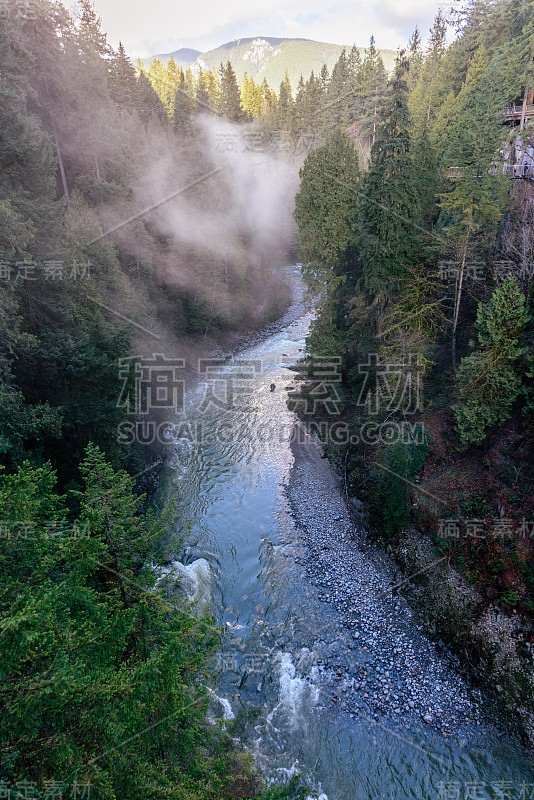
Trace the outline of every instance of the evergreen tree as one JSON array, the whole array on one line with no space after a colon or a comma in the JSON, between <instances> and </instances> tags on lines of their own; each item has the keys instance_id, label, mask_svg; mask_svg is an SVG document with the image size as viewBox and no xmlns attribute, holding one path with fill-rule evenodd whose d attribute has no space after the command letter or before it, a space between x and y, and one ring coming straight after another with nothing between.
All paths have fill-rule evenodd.
<instances>
[{"instance_id":1,"label":"evergreen tree","mask_svg":"<svg viewBox=\"0 0 534 800\"><path fill-rule=\"evenodd\" d=\"M212 110L212 113L216 113L220 104L221 88L217 72L215 68L213 68L205 73L206 83L208 93L210 109Z\"/></svg>"},{"instance_id":2,"label":"evergreen tree","mask_svg":"<svg viewBox=\"0 0 534 800\"><path fill-rule=\"evenodd\" d=\"M172 55L168 61L162 75L162 80L160 96L162 100L168 119L172 121L173 115L174 103L175 95L179 85L180 79L180 71L177 67Z\"/></svg>"},{"instance_id":3,"label":"evergreen tree","mask_svg":"<svg viewBox=\"0 0 534 800\"><path fill-rule=\"evenodd\" d=\"M439 186L437 158L429 137L427 127L423 126L414 138L413 147L413 160L419 199L419 203L422 225L430 232L436 222L439 212L437 204L437 197Z\"/></svg>"},{"instance_id":4,"label":"evergreen tree","mask_svg":"<svg viewBox=\"0 0 534 800\"><path fill-rule=\"evenodd\" d=\"M221 93L219 110L221 115L232 121L238 122L244 120L244 114L241 102L240 92L234 70L229 60L225 66L221 63L219 71L221 89Z\"/></svg>"},{"instance_id":5,"label":"evergreen tree","mask_svg":"<svg viewBox=\"0 0 534 800\"><path fill-rule=\"evenodd\" d=\"M433 25L430 31L430 37L427 49L427 56L421 70L411 101L411 109L416 127L432 123L443 99L443 87L440 79L443 59L446 51L446 23L441 8L437 14Z\"/></svg>"},{"instance_id":6,"label":"evergreen tree","mask_svg":"<svg viewBox=\"0 0 534 800\"><path fill-rule=\"evenodd\" d=\"M502 423L510 416L512 406L519 396L521 388L521 378L516 364L525 351L520 343L528 318L524 296L517 286L513 277L508 276L500 287L498 287L487 304L479 304L477 315L478 337L480 348L472 354L462 359L457 376L457 380L460 402L453 407L462 447L481 444L487 436L489 428Z\"/></svg>"},{"instance_id":7,"label":"evergreen tree","mask_svg":"<svg viewBox=\"0 0 534 800\"><path fill-rule=\"evenodd\" d=\"M206 75L204 71L200 70L197 80L196 86L195 101L196 109L197 113L205 113L212 110L209 101L209 94Z\"/></svg>"},{"instance_id":8,"label":"evergreen tree","mask_svg":"<svg viewBox=\"0 0 534 800\"><path fill-rule=\"evenodd\" d=\"M482 45L473 58L463 87L455 102L450 121L445 156L455 175L451 190L443 193L441 198L442 222L445 227L453 249L457 252L458 272L455 288L451 349L452 367L456 370L456 337L464 288L464 282L467 262L487 240L488 227L499 220L504 202L502 176L495 175L491 169L495 156L499 132L494 123L494 109L488 107L485 94L480 91L488 61L488 53Z\"/></svg>"},{"instance_id":9,"label":"evergreen tree","mask_svg":"<svg viewBox=\"0 0 534 800\"><path fill-rule=\"evenodd\" d=\"M148 70L148 76L152 85L157 93L165 110L165 105L167 98L167 90L166 71L163 64L159 58L154 58L150 63Z\"/></svg>"},{"instance_id":10,"label":"evergreen tree","mask_svg":"<svg viewBox=\"0 0 534 800\"><path fill-rule=\"evenodd\" d=\"M312 69L309 79L306 82L303 90L299 97L298 113L299 115L299 129L301 133L308 133L313 131L317 125L317 117L321 104L322 95L320 81L316 77Z\"/></svg>"},{"instance_id":11,"label":"evergreen tree","mask_svg":"<svg viewBox=\"0 0 534 800\"><path fill-rule=\"evenodd\" d=\"M352 238L352 232L356 210L355 199L360 176L357 154L352 143L339 127L328 138L325 144L315 149L308 155L300 172L301 186L295 200L295 218L299 227L299 257L302 261L304 278L315 292L325 289L329 300L348 268Z\"/></svg>"},{"instance_id":12,"label":"evergreen tree","mask_svg":"<svg viewBox=\"0 0 534 800\"><path fill-rule=\"evenodd\" d=\"M260 88L261 105L260 110L261 117L265 118L269 116L270 112L276 101L276 96L269 86L265 77Z\"/></svg>"},{"instance_id":13,"label":"evergreen tree","mask_svg":"<svg viewBox=\"0 0 534 800\"><path fill-rule=\"evenodd\" d=\"M351 103L351 94L352 90L351 77L348 60L344 48L333 68L330 83L329 81L327 96L326 100L329 106L329 126L334 128L338 126L346 126L349 121L349 110Z\"/></svg>"},{"instance_id":14,"label":"evergreen tree","mask_svg":"<svg viewBox=\"0 0 534 800\"><path fill-rule=\"evenodd\" d=\"M410 89L413 89L419 78L424 60L422 48L422 41L418 26L416 26L408 42L407 54L410 66L408 84Z\"/></svg>"},{"instance_id":15,"label":"evergreen tree","mask_svg":"<svg viewBox=\"0 0 534 800\"><path fill-rule=\"evenodd\" d=\"M371 160L360 204L358 244L363 265L364 284L368 292L379 300L379 306L383 307L385 300L407 268L415 263L420 251L419 206L413 159L411 133L411 122L408 110L408 90L406 81L407 61L402 52L397 61L394 75L390 81L384 114L371 155Z\"/></svg>"},{"instance_id":16,"label":"evergreen tree","mask_svg":"<svg viewBox=\"0 0 534 800\"><path fill-rule=\"evenodd\" d=\"M350 92L348 97L349 119L350 122L357 122L356 116L359 94L363 76L362 73L362 62L359 50L354 45L351 49L348 60L349 86Z\"/></svg>"},{"instance_id":17,"label":"evergreen tree","mask_svg":"<svg viewBox=\"0 0 534 800\"><path fill-rule=\"evenodd\" d=\"M0 162L2 169L0 176L0 259L26 258L36 244L36 239L46 231L50 232L56 228L61 205L56 202L56 186L55 177L57 166L51 137L44 130L36 114L28 113L21 98L34 91L23 75L10 75L10 69L0 71L0 123L2 134L0 138ZM20 47L19 58L28 58L29 54ZM13 57L9 54L8 64Z\"/></svg>"},{"instance_id":18,"label":"evergreen tree","mask_svg":"<svg viewBox=\"0 0 534 800\"><path fill-rule=\"evenodd\" d=\"M192 116L194 103L187 90L187 86L184 73L182 71L178 88L175 94L173 113L173 130L180 136L189 136L193 133Z\"/></svg>"},{"instance_id":19,"label":"evergreen tree","mask_svg":"<svg viewBox=\"0 0 534 800\"><path fill-rule=\"evenodd\" d=\"M337 292L352 269L353 254L352 250L353 228L356 210L355 198L360 178L358 157L353 144L339 127L327 137L326 143L309 153L300 172L301 182L300 189L295 199L295 216L299 229L299 251L304 279L310 288L319 298L317 318L313 325L309 346L316 342L322 354L336 355L339 347L335 321L338 304Z\"/></svg>"},{"instance_id":20,"label":"evergreen tree","mask_svg":"<svg viewBox=\"0 0 534 800\"><path fill-rule=\"evenodd\" d=\"M276 128L281 131L287 130L291 130L293 110L293 103L291 86L289 78L286 70L285 79L281 82L276 110Z\"/></svg>"},{"instance_id":21,"label":"evergreen tree","mask_svg":"<svg viewBox=\"0 0 534 800\"><path fill-rule=\"evenodd\" d=\"M157 543L164 533L164 523L142 512L143 497L134 493L134 482L126 473L114 471L96 447L89 447L82 468L85 486L77 496L79 515L70 519L65 497L57 494L55 475L49 464L33 469L27 462L13 476L0 476L0 512L3 528L0 546L3 579L0 591L0 645L4 654L0 683L0 708L2 717L0 778L9 785L24 777L35 796L46 797L51 782L64 793L89 784L91 793L104 800L163 796L207 800L217 797L232 797L231 784L236 779L246 796L255 796L258 783L246 760L240 764L228 738L207 722L208 701L204 673L219 639L210 619L194 614L175 593L169 605L170 580L158 581L158 570L151 566L161 563Z\"/></svg>"},{"instance_id":22,"label":"evergreen tree","mask_svg":"<svg viewBox=\"0 0 534 800\"><path fill-rule=\"evenodd\" d=\"M320 71L319 75L319 79L321 90L323 94L327 92L328 85L330 80L330 77L327 65L324 63ZM287 71L286 74L287 77Z\"/></svg>"},{"instance_id":23,"label":"evergreen tree","mask_svg":"<svg viewBox=\"0 0 534 800\"><path fill-rule=\"evenodd\" d=\"M52 408L47 402L30 405L16 384L12 369L15 359L25 360L38 347L36 338L21 331L22 320L19 314L20 308L14 293L10 288L0 288L0 391L2 398L0 409L0 459L3 464L16 469L29 455L28 444L33 440L46 437L59 437L61 432L62 415L60 409Z\"/></svg>"},{"instance_id":24,"label":"evergreen tree","mask_svg":"<svg viewBox=\"0 0 534 800\"><path fill-rule=\"evenodd\" d=\"M137 108L138 100L136 73L126 53L122 42L119 42L118 50L112 61L109 81L110 93L113 100L119 109L124 109L130 112Z\"/></svg>"},{"instance_id":25,"label":"evergreen tree","mask_svg":"<svg viewBox=\"0 0 534 800\"><path fill-rule=\"evenodd\" d=\"M305 82L301 73L296 91L294 107L294 131L299 133L303 130L305 122Z\"/></svg>"},{"instance_id":26,"label":"evergreen tree","mask_svg":"<svg viewBox=\"0 0 534 800\"><path fill-rule=\"evenodd\" d=\"M113 55L106 36L101 29L101 20L95 12L93 0L78 0L78 16L79 20L78 31L78 41L81 47L83 53L87 56L91 51L106 62L111 60Z\"/></svg>"},{"instance_id":27,"label":"evergreen tree","mask_svg":"<svg viewBox=\"0 0 534 800\"><path fill-rule=\"evenodd\" d=\"M369 48L366 49L361 71L361 81L358 93L355 114L355 118L368 142L370 147L374 144L385 98L387 85L387 76L382 59L376 48L374 37L371 37Z\"/></svg>"},{"instance_id":28,"label":"evergreen tree","mask_svg":"<svg viewBox=\"0 0 534 800\"><path fill-rule=\"evenodd\" d=\"M255 83L253 77L249 79L246 69L240 87L241 102L244 110L252 116L256 116L255 111L256 111L255 104L256 100L255 91Z\"/></svg>"},{"instance_id":29,"label":"evergreen tree","mask_svg":"<svg viewBox=\"0 0 534 800\"><path fill-rule=\"evenodd\" d=\"M157 93L154 89L151 81L145 73L141 72L138 77L137 84L137 93L139 114L146 126L154 116L161 123L167 122L167 116L163 105Z\"/></svg>"},{"instance_id":30,"label":"evergreen tree","mask_svg":"<svg viewBox=\"0 0 534 800\"><path fill-rule=\"evenodd\" d=\"M189 66L185 71L185 79L188 91L191 97L195 97L196 82L191 68Z\"/></svg>"}]
</instances>

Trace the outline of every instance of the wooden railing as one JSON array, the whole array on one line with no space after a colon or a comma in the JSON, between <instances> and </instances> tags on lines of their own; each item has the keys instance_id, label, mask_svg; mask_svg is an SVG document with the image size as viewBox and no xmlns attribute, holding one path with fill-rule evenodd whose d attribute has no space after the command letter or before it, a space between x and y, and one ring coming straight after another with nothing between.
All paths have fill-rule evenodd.
<instances>
[{"instance_id":1,"label":"wooden railing","mask_svg":"<svg viewBox=\"0 0 534 800\"><path fill-rule=\"evenodd\" d=\"M511 106L505 107L500 113L499 111L498 117L504 120L511 120L520 119L522 114L523 108L521 104L520 106ZM525 113L525 118L534 116L534 104L530 104L526 106Z\"/></svg>"},{"instance_id":2,"label":"wooden railing","mask_svg":"<svg viewBox=\"0 0 534 800\"><path fill-rule=\"evenodd\" d=\"M534 181L534 165L514 165L504 165L503 172L510 177L515 178L528 179Z\"/></svg>"}]
</instances>

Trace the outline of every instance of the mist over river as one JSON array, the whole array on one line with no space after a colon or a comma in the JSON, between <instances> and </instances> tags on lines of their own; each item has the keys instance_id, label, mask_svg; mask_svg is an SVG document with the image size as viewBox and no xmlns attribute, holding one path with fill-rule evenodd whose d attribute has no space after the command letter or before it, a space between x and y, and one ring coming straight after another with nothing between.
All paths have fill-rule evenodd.
<instances>
[{"instance_id":1,"label":"mist over river","mask_svg":"<svg viewBox=\"0 0 534 800\"><path fill-rule=\"evenodd\" d=\"M213 715L229 719L246 712L244 741L264 776L281 783L297 771L322 800L373 800L395 798L534 798L534 772L530 756L487 717L483 696L464 682L453 659L424 637L403 597L392 594L393 576L385 560L376 558L349 516L335 475L312 441L302 433L292 440L296 417L287 407L288 392L296 386L290 366L301 357L311 317L302 305L284 327L226 362L186 394L185 416L189 430L202 428L202 438L184 436L176 442L164 468L157 505L172 497L175 503L175 561L166 571L176 573L180 593L210 610L225 631L213 693ZM286 267L287 278L297 287L300 280L298 267Z\"/></svg>"}]
</instances>

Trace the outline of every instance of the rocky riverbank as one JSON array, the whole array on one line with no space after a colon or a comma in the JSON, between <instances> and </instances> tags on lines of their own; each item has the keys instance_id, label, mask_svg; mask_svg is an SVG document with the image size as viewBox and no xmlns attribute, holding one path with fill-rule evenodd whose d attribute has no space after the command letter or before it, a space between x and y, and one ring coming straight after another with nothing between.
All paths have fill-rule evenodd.
<instances>
[{"instance_id":1,"label":"rocky riverbank","mask_svg":"<svg viewBox=\"0 0 534 800\"><path fill-rule=\"evenodd\" d=\"M405 577L387 555L367 542L363 523L357 524L348 510L341 491L341 485L331 466L309 437L297 436L292 443L294 461L287 488L288 499L305 555L300 562L321 600L337 609L341 624L352 641L349 661L337 662L335 657L320 665L331 694L330 700L345 712L396 728L416 729L422 725L429 726L445 737L455 736L461 742L474 741L490 723L485 712L486 698L480 689L472 686L460 674L460 661L444 647L439 647L427 637L406 600L397 592Z\"/></svg>"},{"instance_id":2,"label":"rocky riverbank","mask_svg":"<svg viewBox=\"0 0 534 800\"><path fill-rule=\"evenodd\" d=\"M463 670L486 691L490 699L492 715L516 730L530 748L534 748L534 672L532 634L532 624L517 614L509 615L495 603L490 603L444 560L438 563L429 538L419 531L410 529L403 532L396 543L387 548L404 575L415 575L413 579L405 584L403 592L428 633L434 639L443 640L458 653Z\"/></svg>"}]
</instances>

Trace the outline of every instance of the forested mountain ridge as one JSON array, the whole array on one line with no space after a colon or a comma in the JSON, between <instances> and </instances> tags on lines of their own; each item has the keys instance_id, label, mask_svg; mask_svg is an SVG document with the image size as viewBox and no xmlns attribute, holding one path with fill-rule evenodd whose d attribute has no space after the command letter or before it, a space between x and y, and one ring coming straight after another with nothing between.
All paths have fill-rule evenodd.
<instances>
[{"instance_id":1,"label":"forested mountain ridge","mask_svg":"<svg viewBox=\"0 0 534 800\"><path fill-rule=\"evenodd\" d=\"M238 82L242 81L245 73L256 80L261 82L265 79L270 86L278 87L287 73L292 86L296 86L301 75L306 79L313 70L317 75L324 63L331 71L343 49L349 50L352 45L344 46L295 38L280 38L264 36L237 39L205 52L199 53L192 64L189 55L185 61L178 52L162 55L156 55L142 61L147 69L153 59L158 59L166 66L170 57L184 70L191 66L194 73L218 68L220 63L230 61L235 72ZM381 48L379 52L388 71L393 68L396 55L395 51ZM364 47L356 48L363 59Z\"/></svg>"},{"instance_id":2,"label":"forested mountain ridge","mask_svg":"<svg viewBox=\"0 0 534 800\"><path fill-rule=\"evenodd\" d=\"M317 72L312 71L306 78L301 74L295 87L286 73L278 88L272 88L265 79L257 81L245 72L240 83L230 60L208 70L201 70L195 75L191 68L183 69L170 58L166 66L159 60L153 60L147 70L138 62L139 75L146 75L162 102L168 117L179 126L194 113L205 113L243 123L251 122L249 150L301 157L324 140L325 135L340 126L345 126L358 148L362 162L366 162L375 136L387 86L387 69L372 36L362 55L359 48L342 49L331 71L324 62ZM421 38L416 30L412 44L414 60L421 59Z\"/></svg>"}]
</instances>

